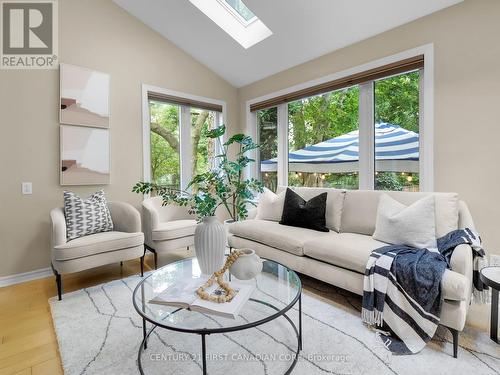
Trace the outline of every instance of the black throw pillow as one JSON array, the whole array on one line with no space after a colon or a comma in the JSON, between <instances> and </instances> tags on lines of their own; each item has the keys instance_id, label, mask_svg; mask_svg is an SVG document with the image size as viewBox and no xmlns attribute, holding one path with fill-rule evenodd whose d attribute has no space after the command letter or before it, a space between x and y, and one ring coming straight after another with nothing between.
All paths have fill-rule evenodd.
<instances>
[{"instance_id":1,"label":"black throw pillow","mask_svg":"<svg viewBox=\"0 0 500 375\"><path fill-rule=\"evenodd\" d=\"M328 232L329 230L326 226L326 220L325 216L326 210L327 193L322 193L306 202L306 201L291 189L287 188L281 221L279 223L283 225L299 227L311 229L324 232Z\"/></svg>"}]
</instances>

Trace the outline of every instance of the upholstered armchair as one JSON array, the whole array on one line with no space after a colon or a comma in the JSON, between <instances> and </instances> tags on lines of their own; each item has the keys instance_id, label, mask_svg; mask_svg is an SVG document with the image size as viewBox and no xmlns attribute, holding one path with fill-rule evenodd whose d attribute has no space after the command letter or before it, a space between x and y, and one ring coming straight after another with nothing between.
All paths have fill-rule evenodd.
<instances>
[{"instance_id":1,"label":"upholstered armchair","mask_svg":"<svg viewBox=\"0 0 500 375\"><path fill-rule=\"evenodd\" d=\"M140 258L141 266L141 276L143 275L144 253L144 236L141 230L141 220L140 213L130 204L123 202L107 202L113 222L113 231L91 234L68 241L66 235L66 222L63 208L54 208L50 214L52 225L52 259L51 263L56 279L59 300L61 300L62 292L62 274L72 273L112 263Z\"/></svg>"},{"instance_id":2,"label":"upholstered armchair","mask_svg":"<svg viewBox=\"0 0 500 375\"><path fill-rule=\"evenodd\" d=\"M143 202L143 230L145 237L145 247L154 254L155 270L159 261L157 260L158 252L166 252L185 247L189 248L190 246L194 245L194 233L196 226L196 221L193 215L189 215L188 208L175 205L163 205L163 201L161 197L146 198Z\"/></svg>"}]
</instances>

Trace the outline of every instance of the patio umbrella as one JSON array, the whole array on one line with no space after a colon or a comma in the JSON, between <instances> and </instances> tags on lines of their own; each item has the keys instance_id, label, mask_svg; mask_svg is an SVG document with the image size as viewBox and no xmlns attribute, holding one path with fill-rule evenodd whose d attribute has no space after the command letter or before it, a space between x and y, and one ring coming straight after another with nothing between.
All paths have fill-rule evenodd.
<instances>
[{"instance_id":1,"label":"patio umbrella","mask_svg":"<svg viewBox=\"0 0 500 375\"><path fill-rule=\"evenodd\" d=\"M337 137L289 153L289 171L317 173L342 173L359 171L359 129ZM375 128L375 171L411 172L415 173L419 171L419 134L396 125L387 123L376 123ZM261 161L261 172L277 172L277 158Z\"/></svg>"}]
</instances>

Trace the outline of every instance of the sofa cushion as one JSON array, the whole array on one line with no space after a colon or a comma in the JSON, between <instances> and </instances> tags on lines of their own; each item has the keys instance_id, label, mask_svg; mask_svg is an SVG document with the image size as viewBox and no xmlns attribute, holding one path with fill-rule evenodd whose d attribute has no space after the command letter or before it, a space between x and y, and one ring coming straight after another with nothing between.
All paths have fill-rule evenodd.
<instances>
[{"instance_id":1,"label":"sofa cushion","mask_svg":"<svg viewBox=\"0 0 500 375\"><path fill-rule=\"evenodd\" d=\"M329 232L329 230L326 226L325 213L326 209L327 193L322 193L306 201L291 189L287 189L285 199L282 217L279 223L285 225L310 229L323 232Z\"/></svg>"},{"instance_id":2,"label":"sofa cushion","mask_svg":"<svg viewBox=\"0 0 500 375\"><path fill-rule=\"evenodd\" d=\"M173 220L166 222L160 222L156 228L152 230L152 240L157 241L170 240L194 235L194 232L197 224L195 220Z\"/></svg>"},{"instance_id":3,"label":"sofa cushion","mask_svg":"<svg viewBox=\"0 0 500 375\"><path fill-rule=\"evenodd\" d=\"M325 216L327 229L328 228L339 233L341 225L341 219L344 200L345 190L340 189L328 188L299 187L289 186L289 188L300 195L306 201L322 193L326 192L327 194L326 211ZM284 192L287 187L278 187L278 192Z\"/></svg>"},{"instance_id":4,"label":"sofa cushion","mask_svg":"<svg viewBox=\"0 0 500 375\"><path fill-rule=\"evenodd\" d=\"M282 216L283 209L285 197L285 190L277 194L266 188L264 188L264 193L260 195L255 218L261 220L280 221Z\"/></svg>"},{"instance_id":5,"label":"sofa cushion","mask_svg":"<svg viewBox=\"0 0 500 375\"><path fill-rule=\"evenodd\" d=\"M375 240L370 236L353 233L342 233L330 238L319 238L306 241L304 245L304 255L322 261L360 273L364 273L369 256L373 250L387 245L386 243Z\"/></svg>"},{"instance_id":6,"label":"sofa cushion","mask_svg":"<svg viewBox=\"0 0 500 375\"><path fill-rule=\"evenodd\" d=\"M376 228L372 238L380 241L392 244L401 244L418 248L437 248L435 224L435 199L433 195L425 197L408 206L401 203L384 193L379 199L379 203L376 222Z\"/></svg>"},{"instance_id":7,"label":"sofa cushion","mask_svg":"<svg viewBox=\"0 0 500 375\"><path fill-rule=\"evenodd\" d=\"M317 238L324 238L330 235L336 235L336 232L320 232L308 229L286 226L273 221L261 220L247 220L232 224L229 228L230 233L242 238L248 239L300 256L304 255L303 249L305 242Z\"/></svg>"},{"instance_id":8,"label":"sofa cushion","mask_svg":"<svg viewBox=\"0 0 500 375\"><path fill-rule=\"evenodd\" d=\"M436 235L438 238L458 228L458 195L455 193L434 193L412 192L382 191L368 190L350 190L346 192L342 212L341 225L340 232L356 233L370 235L374 234L379 197L383 194L387 194L401 203L406 205L410 205L420 199L431 194L435 196L435 209Z\"/></svg>"},{"instance_id":9,"label":"sofa cushion","mask_svg":"<svg viewBox=\"0 0 500 375\"><path fill-rule=\"evenodd\" d=\"M144 245L144 236L142 232L132 233L109 231L89 235L75 239L61 245L55 246L53 251L54 259L58 261L63 261L85 257L97 254L140 246Z\"/></svg>"}]
</instances>

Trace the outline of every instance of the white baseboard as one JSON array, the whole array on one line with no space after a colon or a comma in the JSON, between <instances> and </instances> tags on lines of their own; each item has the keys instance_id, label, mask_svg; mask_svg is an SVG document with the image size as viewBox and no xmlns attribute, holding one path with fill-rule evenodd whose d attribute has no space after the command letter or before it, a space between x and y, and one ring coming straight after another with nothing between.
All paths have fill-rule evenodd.
<instances>
[{"instance_id":1,"label":"white baseboard","mask_svg":"<svg viewBox=\"0 0 500 375\"><path fill-rule=\"evenodd\" d=\"M46 268L32 271L8 276L0 277L0 287L3 287L16 284L47 277L53 275L51 268Z\"/></svg>"}]
</instances>

